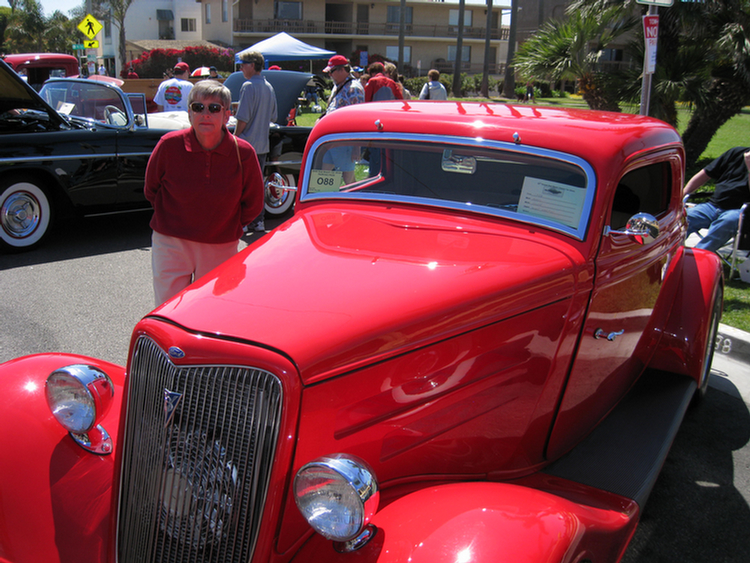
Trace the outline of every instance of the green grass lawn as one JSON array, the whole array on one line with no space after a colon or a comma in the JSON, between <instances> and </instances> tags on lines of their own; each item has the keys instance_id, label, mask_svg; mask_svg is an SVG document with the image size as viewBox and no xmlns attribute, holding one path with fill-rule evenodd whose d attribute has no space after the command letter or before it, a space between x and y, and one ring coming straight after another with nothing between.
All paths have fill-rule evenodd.
<instances>
[{"instance_id":1,"label":"green grass lawn","mask_svg":"<svg viewBox=\"0 0 750 563\"><path fill-rule=\"evenodd\" d=\"M736 146L750 146L750 108L746 108L742 113L738 115L721 127L709 144L699 160L699 166L694 170L687 170L687 179L703 166L730 148ZM728 325L745 331L750 332L750 284L741 281L735 272L735 280L725 282L724 309L722 322ZM537 105L547 105L586 108L586 103L579 97L569 97L571 98L537 99ZM298 125L313 126L320 114L313 113L307 108L303 108L297 119ZM680 109L679 131L684 130L690 117L689 109ZM639 108L624 108L624 110L633 113L637 112ZM725 281L728 277L729 268L725 267ZM476 100L487 101L483 98Z\"/></svg>"}]
</instances>

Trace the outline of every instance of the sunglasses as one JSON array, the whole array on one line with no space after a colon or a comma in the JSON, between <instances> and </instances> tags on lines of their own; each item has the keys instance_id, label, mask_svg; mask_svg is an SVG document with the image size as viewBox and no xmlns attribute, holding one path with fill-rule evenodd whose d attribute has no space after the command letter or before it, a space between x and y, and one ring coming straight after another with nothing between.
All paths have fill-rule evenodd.
<instances>
[{"instance_id":1,"label":"sunglasses","mask_svg":"<svg viewBox=\"0 0 750 563\"><path fill-rule=\"evenodd\" d=\"M221 112L224 108L221 104L215 103L211 103L206 106L202 103L198 102L194 102L190 104L190 109L195 113L202 113L207 106L209 113L215 114Z\"/></svg>"}]
</instances>

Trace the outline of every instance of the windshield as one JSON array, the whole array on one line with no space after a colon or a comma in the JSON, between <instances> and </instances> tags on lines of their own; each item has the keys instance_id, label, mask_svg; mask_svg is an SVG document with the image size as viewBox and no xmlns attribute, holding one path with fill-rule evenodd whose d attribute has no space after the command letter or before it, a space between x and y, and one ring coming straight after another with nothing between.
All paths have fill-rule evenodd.
<instances>
[{"instance_id":1,"label":"windshield","mask_svg":"<svg viewBox=\"0 0 750 563\"><path fill-rule=\"evenodd\" d=\"M57 80L52 80L45 83L39 94L49 105L60 113L115 125L127 125L127 111L122 97L117 90L93 82Z\"/></svg>"},{"instance_id":2,"label":"windshield","mask_svg":"<svg viewBox=\"0 0 750 563\"><path fill-rule=\"evenodd\" d=\"M482 141L444 142L429 138L404 136L387 140L353 139L318 141L307 164L301 199L354 198L427 204L519 219L565 232L583 239L594 192L593 172L587 164L576 158L530 149L526 153L514 146Z\"/></svg>"}]
</instances>

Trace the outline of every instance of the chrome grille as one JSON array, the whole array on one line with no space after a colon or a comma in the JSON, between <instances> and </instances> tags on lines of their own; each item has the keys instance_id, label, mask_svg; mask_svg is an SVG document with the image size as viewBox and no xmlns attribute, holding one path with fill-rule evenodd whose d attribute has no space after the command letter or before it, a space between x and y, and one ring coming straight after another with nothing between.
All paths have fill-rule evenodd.
<instances>
[{"instance_id":1,"label":"chrome grille","mask_svg":"<svg viewBox=\"0 0 750 563\"><path fill-rule=\"evenodd\" d=\"M152 562L202 562L209 563L250 561L256 541L278 435L281 409L281 386L279 380L269 372L243 367L221 366L176 367L151 338L139 337L131 364L124 443L118 526L118 556L121 563Z\"/></svg>"}]
</instances>

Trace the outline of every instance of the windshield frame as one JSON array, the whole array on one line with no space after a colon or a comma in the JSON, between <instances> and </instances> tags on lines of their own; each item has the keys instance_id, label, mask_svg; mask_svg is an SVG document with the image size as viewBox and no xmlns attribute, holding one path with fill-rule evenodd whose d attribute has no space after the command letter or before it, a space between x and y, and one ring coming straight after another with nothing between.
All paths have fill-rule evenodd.
<instances>
[{"instance_id":1,"label":"windshield frame","mask_svg":"<svg viewBox=\"0 0 750 563\"><path fill-rule=\"evenodd\" d=\"M398 203L434 207L463 212L507 219L541 227L565 234L581 241L585 239L597 190L597 178L592 166L585 160L577 156L547 149L485 139L405 133L392 133L387 135L368 133L345 133L328 135L318 138L308 149L299 189L299 203L328 200L381 202L392 204ZM396 194L349 191L328 191L322 192L310 191L310 183L317 151L327 144L336 141L352 142L353 145L366 143L372 141L459 146L463 149L474 149L484 152L491 150L502 151L509 156L528 156L556 161L579 169L585 180L585 192L577 225L571 226L541 217L479 204Z\"/></svg>"}]
</instances>

